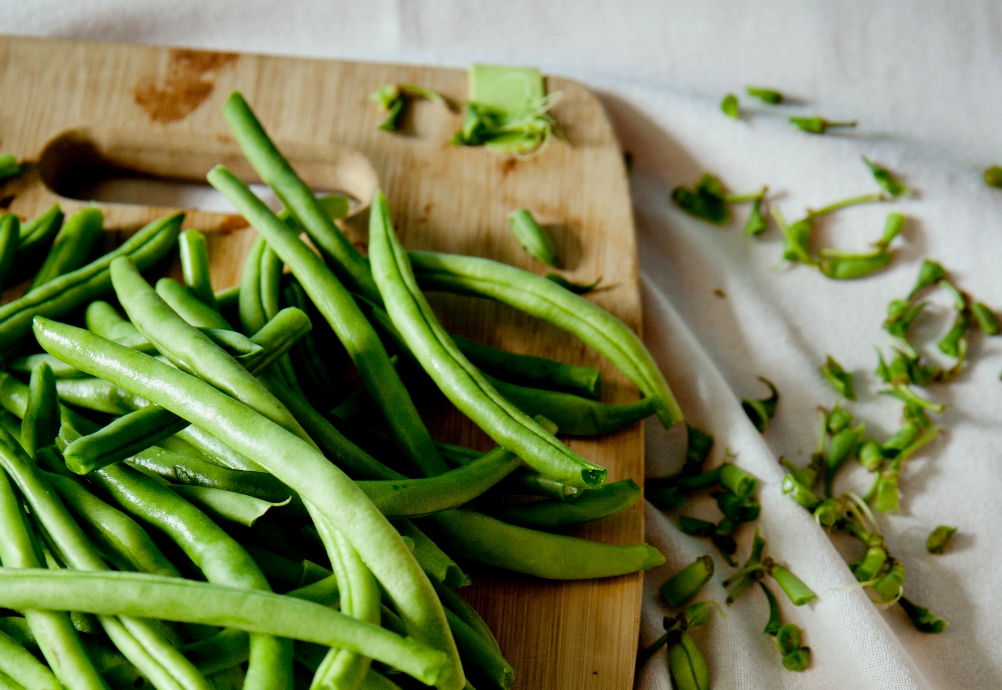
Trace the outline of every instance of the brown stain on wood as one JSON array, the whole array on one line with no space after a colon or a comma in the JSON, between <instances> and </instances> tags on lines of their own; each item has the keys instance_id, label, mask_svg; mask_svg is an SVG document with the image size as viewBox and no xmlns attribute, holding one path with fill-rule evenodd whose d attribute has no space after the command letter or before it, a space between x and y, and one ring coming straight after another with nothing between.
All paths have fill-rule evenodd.
<instances>
[{"instance_id":1,"label":"brown stain on wood","mask_svg":"<svg viewBox=\"0 0 1002 690\"><path fill-rule=\"evenodd\" d=\"M225 217L219 226L219 232L228 233L248 227L250 223L241 215L232 214Z\"/></svg>"},{"instance_id":2,"label":"brown stain on wood","mask_svg":"<svg viewBox=\"0 0 1002 690\"><path fill-rule=\"evenodd\" d=\"M156 75L148 75L140 80L133 92L134 100L154 122L167 123L183 119L205 101L214 89L213 74L236 61L238 56L234 53L210 52L181 49L171 49L169 53L167 74L162 86L158 84Z\"/></svg>"}]
</instances>

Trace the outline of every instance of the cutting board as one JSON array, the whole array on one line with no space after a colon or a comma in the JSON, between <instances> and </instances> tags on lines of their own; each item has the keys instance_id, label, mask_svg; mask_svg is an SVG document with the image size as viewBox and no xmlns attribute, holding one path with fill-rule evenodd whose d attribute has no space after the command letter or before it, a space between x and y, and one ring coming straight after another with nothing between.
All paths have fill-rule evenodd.
<instances>
[{"instance_id":1,"label":"cutting board","mask_svg":"<svg viewBox=\"0 0 1002 690\"><path fill-rule=\"evenodd\" d=\"M313 189L347 193L360 202L341 229L364 250L369 199L377 186L386 192L401 239L408 248L487 256L540 274L547 269L527 255L507 228L507 213L524 206L552 233L572 280L589 281L601 276L605 287L588 297L638 330L641 322L635 233L622 153L598 98L577 82L549 77L548 91L563 93L552 113L561 126L561 139L536 156L516 159L481 148L452 147L448 141L461 124L460 105L466 95L466 72L451 69L288 58L92 42L0 37L0 148L27 162L25 175L2 184L0 205L24 217L32 217L58 201L68 216L93 198L94 180L135 176L158 178L156 196L171 198L172 189L189 192L215 163L223 163L248 182L259 181L243 159L219 112L230 91L241 90L281 149ZM472 566L473 585L460 591L486 620L516 671L515 688L538 690L624 689L633 686L643 575L579 582L550 582ZM446 328L487 344L602 369L604 401L629 403L639 396L632 385L596 353L564 332L498 304L469 298L431 296ZM238 283L243 258L256 235L238 215L190 210L183 226L207 232L213 285L218 290ZM609 469L609 481L643 478L643 432L640 424L604 438L568 440L574 450ZM417 83L441 93L458 106L452 111L432 102L416 101L409 107L399 134L375 129L384 116L366 96L383 83ZM151 219L177 210L169 200L155 206L107 201L97 201L105 215L109 248ZM641 503L622 514L578 529L575 535L610 543L639 543L644 539ZM428 410L428 425L437 439L487 449L491 441L455 410ZM6 301L23 291L23 284L5 292Z\"/></svg>"}]
</instances>

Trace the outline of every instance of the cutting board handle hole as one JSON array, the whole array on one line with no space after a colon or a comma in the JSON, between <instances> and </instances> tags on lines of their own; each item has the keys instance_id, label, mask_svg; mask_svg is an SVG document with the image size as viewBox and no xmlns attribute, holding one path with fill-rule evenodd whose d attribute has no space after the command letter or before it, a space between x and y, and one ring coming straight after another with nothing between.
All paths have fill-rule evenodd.
<instances>
[{"instance_id":1,"label":"cutting board handle hole","mask_svg":"<svg viewBox=\"0 0 1002 690\"><path fill-rule=\"evenodd\" d=\"M74 200L185 209L231 214L236 210L222 195L205 182L205 175L215 164L225 164L274 210L282 208L281 202L249 166L232 138L181 133L153 135L141 132L103 131L89 128L65 132L49 141L39 157L38 170L43 183L55 194ZM377 186L376 174L368 160L358 152L340 147L305 148L292 144L283 147L295 168L318 195L336 193L349 198L352 214L364 209Z\"/></svg>"}]
</instances>

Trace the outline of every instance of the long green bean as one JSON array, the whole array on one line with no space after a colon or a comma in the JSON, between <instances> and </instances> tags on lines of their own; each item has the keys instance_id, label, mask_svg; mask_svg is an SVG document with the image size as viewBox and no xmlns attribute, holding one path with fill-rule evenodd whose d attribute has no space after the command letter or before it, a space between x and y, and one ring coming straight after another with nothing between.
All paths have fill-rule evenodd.
<instances>
[{"instance_id":1,"label":"long green bean","mask_svg":"<svg viewBox=\"0 0 1002 690\"><path fill-rule=\"evenodd\" d=\"M382 193L377 191L370 212L370 257L373 275L394 324L425 371L452 402L500 445L515 453L535 469L568 484L585 487L599 487L604 482L606 470L585 460L564 445L531 418L505 399L458 349L438 322L427 301L417 286L406 255L390 225L388 205Z\"/></svg>"},{"instance_id":2,"label":"long green bean","mask_svg":"<svg viewBox=\"0 0 1002 690\"><path fill-rule=\"evenodd\" d=\"M58 319L79 305L102 296L111 290L111 280L108 265L119 256L129 256L140 270L145 270L164 257L176 241L184 214L179 213L152 222L141 229L115 250L76 270L58 277L27 293L20 298L0 307L0 350L8 351L17 346L30 331L33 317L37 314Z\"/></svg>"},{"instance_id":3,"label":"long green bean","mask_svg":"<svg viewBox=\"0 0 1002 690\"><path fill-rule=\"evenodd\" d=\"M544 496L562 501L572 501L576 500L591 490L583 489L565 484L525 467L514 472L505 479L499 486L503 493ZM479 451L452 444L437 443L440 453L451 463L457 465L466 465L482 455Z\"/></svg>"},{"instance_id":4,"label":"long green bean","mask_svg":"<svg viewBox=\"0 0 1002 690\"><path fill-rule=\"evenodd\" d=\"M462 620L472 629L500 652L500 647L495 637L486 623L469 603L452 589L442 584L433 581L435 588L445 607Z\"/></svg>"},{"instance_id":5,"label":"long green bean","mask_svg":"<svg viewBox=\"0 0 1002 690\"><path fill-rule=\"evenodd\" d=\"M265 592L137 573L62 571L3 568L0 572L0 605L17 609L30 607L53 609L71 607L101 615L130 616L197 623L243 629L249 632L308 641L328 646L337 646L371 656L426 683L440 682L450 663L445 654L415 641L339 613L329 608L299 599Z\"/></svg>"},{"instance_id":6,"label":"long green bean","mask_svg":"<svg viewBox=\"0 0 1002 690\"><path fill-rule=\"evenodd\" d=\"M69 366L48 354L35 354L17 358L8 365L8 370L22 374L30 374L33 368L39 363L44 362L49 366L56 378L82 378L88 376L74 368Z\"/></svg>"},{"instance_id":7,"label":"long green bean","mask_svg":"<svg viewBox=\"0 0 1002 690\"><path fill-rule=\"evenodd\" d=\"M382 343L350 294L316 254L312 251L251 192L249 188L222 166L217 166L207 176L208 181L226 196L267 240L269 245L289 267L320 312L328 322L344 346L359 372L365 385L390 422L393 435L408 460L425 475L439 474L446 469L406 389L393 367Z\"/></svg>"},{"instance_id":8,"label":"long green bean","mask_svg":"<svg viewBox=\"0 0 1002 690\"><path fill-rule=\"evenodd\" d=\"M234 90L223 108L223 115L246 157L263 181L271 187L298 223L325 254L341 281L345 281L371 299L379 299L368 265L355 247L339 231L307 185L301 180L273 143L241 94ZM282 257L279 247L272 247ZM286 264L292 265L283 257Z\"/></svg>"},{"instance_id":9,"label":"long green bean","mask_svg":"<svg viewBox=\"0 0 1002 690\"><path fill-rule=\"evenodd\" d=\"M82 330L40 317L35 324L35 335L44 350L93 375L105 377L191 421L197 420L209 431L274 474L344 533L391 598L406 624L410 635L446 652L449 662L438 683L440 690L461 690L464 681L455 646L434 590L399 534L348 477L306 442L207 383L145 355Z\"/></svg>"},{"instance_id":10,"label":"long green bean","mask_svg":"<svg viewBox=\"0 0 1002 690\"><path fill-rule=\"evenodd\" d=\"M0 463L15 482L31 508L33 517L43 526L57 548L62 558L69 566L78 570L104 571L107 567L45 479L13 438L0 429ZM152 623L136 618L100 616L99 620L104 630L123 654L153 682L156 687L164 690L182 688L208 690L207 681L164 637ZM61 610L73 609L79 611L79 607L71 606Z\"/></svg>"},{"instance_id":11,"label":"long green bean","mask_svg":"<svg viewBox=\"0 0 1002 690\"><path fill-rule=\"evenodd\" d=\"M475 257L427 252L411 252L409 256L419 285L429 290L441 290L491 298L553 323L577 336L611 361L638 386L646 397L656 398L658 416L666 428L683 420L683 414L651 355L636 334L620 320L585 299L540 276L494 261Z\"/></svg>"},{"instance_id":12,"label":"long green bean","mask_svg":"<svg viewBox=\"0 0 1002 690\"><path fill-rule=\"evenodd\" d=\"M315 406L328 410L338 396L336 384L329 372L325 358L320 351L320 346L313 333L307 335L298 342L291 356L294 362L299 362L304 375L299 378L305 387L312 392L311 399L317 401ZM305 311L310 307L307 297L298 281L292 280L283 292L286 303Z\"/></svg>"},{"instance_id":13,"label":"long green bean","mask_svg":"<svg viewBox=\"0 0 1002 690\"><path fill-rule=\"evenodd\" d=\"M607 484L599 489L586 491L580 499L570 503L551 499L503 506L500 510L492 511L493 516L505 522L538 530L558 530L579 524L612 516L631 506L640 498L641 492L640 488L631 478Z\"/></svg>"},{"instance_id":14,"label":"long green bean","mask_svg":"<svg viewBox=\"0 0 1002 690\"><path fill-rule=\"evenodd\" d=\"M156 527L170 537L199 568L210 583L271 592L270 587L264 575L244 549L201 511L176 493L131 468L120 465L112 465L94 472L91 477L123 508L137 518ZM285 688L291 681L292 643L271 636L254 634L250 640L250 659L247 671L247 689Z\"/></svg>"},{"instance_id":15,"label":"long green bean","mask_svg":"<svg viewBox=\"0 0 1002 690\"><path fill-rule=\"evenodd\" d=\"M239 304L239 312L242 329L248 336L256 333L268 320L261 288L262 282L268 280L269 284L277 284L278 277L264 278L264 272L281 273L281 261L272 261L267 257L275 256L262 236L258 236L253 243L245 260L241 277Z\"/></svg>"},{"instance_id":16,"label":"long green bean","mask_svg":"<svg viewBox=\"0 0 1002 690\"><path fill-rule=\"evenodd\" d=\"M59 276L75 270L84 265L93 247L102 234L104 218L101 210L95 207L87 207L74 214L69 218L56 238L48 255L36 274L28 289L32 290Z\"/></svg>"},{"instance_id":17,"label":"long green bean","mask_svg":"<svg viewBox=\"0 0 1002 690\"><path fill-rule=\"evenodd\" d=\"M280 502L271 502L237 492L194 485L179 485L171 488L214 520L223 520L250 527L263 517L273 508L284 508L288 506L290 497ZM300 512L305 513L304 507L300 506Z\"/></svg>"},{"instance_id":18,"label":"long green bean","mask_svg":"<svg viewBox=\"0 0 1002 690\"><path fill-rule=\"evenodd\" d=\"M411 541L412 548L414 557L433 583L439 583L451 588L465 587L471 584L471 580L458 564L410 520L399 520L394 523L400 534Z\"/></svg>"},{"instance_id":19,"label":"long green bean","mask_svg":"<svg viewBox=\"0 0 1002 690\"><path fill-rule=\"evenodd\" d=\"M27 690L60 690L60 684L50 669L39 661L27 650L12 638L0 632L0 672Z\"/></svg>"},{"instance_id":20,"label":"long green bean","mask_svg":"<svg viewBox=\"0 0 1002 690\"><path fill-rule=\"evenodd\" d=\"M455 509L431 515L425 520L434 523L443 536L445 546L471 560L547 579L572 580L616 576L648 569L665 561L663 555L648 544L624 546L600 543L533 530L508 524L474 511L465 509Z\"/></svg>"},{"instance_id":21,"label":"long green bean","mask_svg":"<svg viewBox=\"0 0 1002 690\"><path fill-rule=\"evenodd\" d=\"M450 337L467 358L487 373L507 381L536 388L553 389L597 399L600 391L601 375L599 370L588 367L567 364L544 358L513 353L480 344L454 334Z\"/></svg>"},{"instance_id":22,"label":"long green bean","mask_svg":"<svg viewBox=\"0 0 1002 690\"><path fill-rule=\"evenodd\" d=\"M22 421L20 443L30 457L34 457L38 449L53 444L59 432L61 422L56 384L52 371L46 363L41 362L32 370L29 386L28 404Z\"/></svg>"},{"instance_id":23,"label":"long green bean","mask_svg":"<svg viewBox=\"0 0 1002 690\"><path fill-rule=\"evenodd\" d=\"M31 633L57 678L70 690L89 690L107 688L87 656L79 637L73 627L68 614L57 610L41 610L25 606L23 612ZM38 568L41 564L38 559L21 504L15 495L5 470L0 470L0 556L5 568Z\"/></svg>"},{"instance_id":24,"label":"long green bean","mask_svg":"<svg viewBox=\"0 0 1002 690\"><path fill-rule=\"evenodd\" d=\"M220 313L201 301L186 287L172 278L162 278L157 281L156 292L163 300L189 324L197 328L213 328L229 330L233 330L231 325L224 319Z\"/></svg>"},{"instance_id":25,"label":"long green bean","mask_svg":"<svg viewBox=\"0 0 1002 690\"><path fill-rule=\"evenodd\" d=\"M462 656L468 663L470 676L482 687L492 687L498 690L510 690L514 679L514 670L492 643L485 639L462 619L450 610L446 609L448 621Z\"/></svg>"},{"instance_id":26,"label":"long green bean","mask_svg":"<svg viewBox=\"0 0 1002 690\"><path fill-rule=\"evenodd\" d=\"M18 246L14 264L8 277L11 284L19 282L35 272L51 246L63 223L64 215L57 203L45 212L20 226Z\"/></svg>"},{"instance_id":27,"label":"long green bean","mask_svg":"<svg viewBox=\"0 0 1002 690\"><path fill-rule=\"evenodd\" d=\"M178 238L182 271L185 284L194 296L204 304L218 312L219 308L212 289L209 268L209 261L206 244L205 237L202 233L196 230L186 230L180 234Z\"/></svg>"},{"instance_id":28,"label":"long green bean","mask_svg":"<svg viewBox=\"0 0 1002 690\"><path fill-rule=\"evenodd\" d=\"M205 674L212 674L246 662L249 657L249 637L246 631L233 628L227 628L208 638L183 646L182 651L186 657L195 664L197 668Z\"/></svg>"}]
</instances>

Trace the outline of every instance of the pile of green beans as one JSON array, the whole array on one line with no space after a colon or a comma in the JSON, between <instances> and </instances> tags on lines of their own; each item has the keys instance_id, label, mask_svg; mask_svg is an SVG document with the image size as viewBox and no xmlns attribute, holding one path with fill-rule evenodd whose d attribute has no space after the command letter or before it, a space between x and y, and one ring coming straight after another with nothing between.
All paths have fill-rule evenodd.
<instances>
[{"instance_id":1,"label":"pile of green beans","mask_svg":"<svg viewBox=\"0 0 1002 690\"><path fill-rule=\"evenodd\" d=\"M601 351L636 381L644 398L623 406L601 402L598 370L487 347L444 332L417 284L430 276L427 258L412 262L392 231L386 199L377 191L371 214L371 259L363 257L330 221L350 210L342 196L317 200L277 150L242 97L234 93L223 112L252 165L288 207L276 216L224 167L212 170L207 179L231 200L259 234L245 261L239 287L214 291L206 235L182 228L183 214L161 218L140 229L120 247L86 263L104 227L102 211L90 206L64 220L58 205L21 226L16 216L0 216L0 283L32 279L25 296L0 307L0 555L0 607L17 613L0 617L0 687L88 690L132 687L143 680L159 690L272 689L393 689L395 672L444 690L511 688L517 673L476 611L455 591L471 581L454 557L545 579L613 578L663 563L663 556L649 545L610 545L567 536L561 530L618 514L634 505L642 492L631 479L605 484L606 470L573 452L556 436L607 435L657 412L666 424L682 416L648 354L616 319L589 311L551 318ZM486 453L435 441L418 412L433 384L500 445ZM177 247L184 281L142 275ZM342 345L363 384L353 391L340 374ZM557 310L572 308L565 289L541 278L558 293L545 293ZM303 230L320 250L322 259L298 235ZM535 497L514 504L507 496Z\"/></svg>"}]
</instances>

